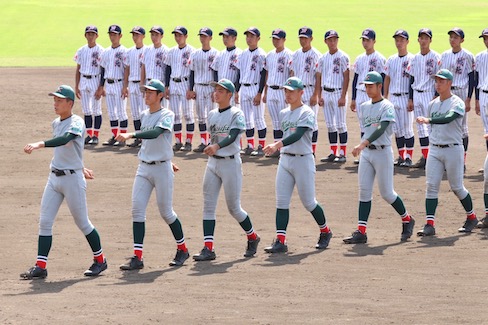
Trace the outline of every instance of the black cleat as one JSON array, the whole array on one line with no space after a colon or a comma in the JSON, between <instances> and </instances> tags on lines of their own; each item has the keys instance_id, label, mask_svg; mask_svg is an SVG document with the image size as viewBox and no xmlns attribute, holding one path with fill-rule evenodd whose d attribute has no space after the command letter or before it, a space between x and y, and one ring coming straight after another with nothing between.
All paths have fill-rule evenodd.
<instances>
[{"instance_id":1,"label":"black cleat","mask_svg":"<svg viewBox=\"0 0 488 325\"><path fill-rule=\"evenodd\" d=\"M117 141L112 145L115 147L124 147L126 146L126 142L124 141Z\"/></svg>"},{"instance_id":2,"label":"black cleat","mask_svg":"<svg viewBox=\"0 0 488 325\"><path fill-rule=\"evenodd\" d=\"M28 270L25 272L20 274L20 278L26 280L39 279L43 279L47 277L48 273L47 274L47 269L43 269L36 265L37 266L32 267Z\"/></svg>"},{"instance_id":3,"label":"black cleat","mask_svg":"<svg viewBox=\"0 0 488 325\"><path fill-rule=\"evenodd\" d=\"M270 254L277 253L284 253L288 251L288 246L285 244L281 243L279 239L276 239L272 246L267 247L263 250L267 253L272 253Z\"/></svg>"},{"instance_id":4,"label":"black cleat","mask_svg":"<svg viewBox=\"0 0 488 325\"><path fill-rule=\"evenodd\" d=\"M142 142L141 139L138 139L136 138L133 143L127 145L128 147L135 148L141 146Z\"/></svg>"},{"instance_id":5,"label":"black cleat","mask_svg":"<svg viewBox=\"0 0 488 325\"><path fill-rule=\"evenodd\" d=\"M173 147L173 151L179 151L183 146L183 144L181 143L175 143Z\"/></svg>"},{"instance_id":6,"label":"black cleat","mask_svg":"<svg viewBox=\"0 0 488 325\"><path fill-rule=\"evenodd\" d=\"M423 156L411 167L416 168L425 169L426 164L426 160Z\"/></svg>"},{"instance_id":7,"label":"black cleat","mask_svg":"<svg viewBox=\"0 0 488 325\"><path fill-rule=\"evenodd\" d=\"M401 166L402 162L403 164L405 160L400 156L394 161L394 165L397 166Z\"/></svg>"},{"instance_id":8,"label":"black cleat","mask_svg":"<svg viewBox=\"0 0 488 325\"><path fill-rule=\"evenodd\" d=\"M93 136L89 142L88 144L91 145L97 145L99 144L99 140L97 136Z\"/></svg>"},{"instance_id":9,"label":"black cleat","mask_svg":"<svg viewBox=\"0 0 488 325\"><path fill-rule=\"evenodd\" d=\"M328 246L333 234L332 233L330 230L328 233L320 233L320 236L318 242L315 247L317 249L326 249Z\"/></svg>"},{"instance_id":10,"label":"black cleat","mask_svg":"<svg viewBox=\"0 0 488 325\"><path fill-rule=\"evenodd\" d=\"M188 250L186 251L182 251L184 250L177 249L176 254L174 258L169 264L169 266L182 266L184 263L189 257L190 256Z\"/></svg>"},{"instance_id":11,"label":"black cleat","mask_svg":"<svg viewBox=\"0 0 488 325\"><path fill-rule=\"evenodd\" d=\"M254 150L252 147L248 146L246 148L241 150L240 153L242 155L250 156Z\"/></svg>"},{"instance_id":12,"label":"black cleat","mask_svg":"<svg viewBox=\"0 0 488 325\"><path fill-rule=\"evenodd\" d=\"M252 257L256 254L259 242L260 242L260 238L258 235L255 240L248 240L247 242L247 246L245 254L244 252L244 257Z\"/></svg>"},{"instance_id":13,"label":"black cleat","mask_svg":"<svg viewBox=\"0 0 488 325\"><path fill-rule=\"evenodd\" d=\"M214 250L209 250L206 246L201 250L202 251L198 254L193 255L193 259L196 261L207 261L214 260L216 259L216 255Z\"/></svg>"},{"instance_id":14,"label":"black cleat","mask_svg":"<svg viewBox=\"0 0 488 325\"><path fill-rule=\"evenodd\" d=\"M89 269L84 272L84 275L87 276L97 276L102 272L107 269L107 263L105 258L104 261L102 263L98 263L95 259L93 263L89 268Z\"/></svg>"},{"instance_id":15,"label":"black cleat","mask_svg":"<svg viewBox=\"0 0 488 325\"><path fill-rule=\"evenodd\" d=\"M87 136L84 141L84 143L85 145L90 143L90 142L92 138L89 136Z\"/></svg>"},{"instance_id":16,"label":"black cleat","mask_svg":"<svg viewBox=\"0 0 488 325\"><path fill-rule=\"evenodd\" d=\"M334 162L335 159L339 157L336 156L332 153L327 156L328 157L322 158L319 160L322 162Z\"/></svg>"},{"instance_id":17,"label":"black cleat","mask_svg":"<svg viewBox=\"0 0 488 325\"><path fill-rule=\"evenodd\" d=\"M413 217L410 217L410 221L407 223L403 223L402 226L401 240L402 242L406 241L412 236L414 227L415 225L415 221Z\"/></svg>"},{"instance_id":18,"label":"black cleat","mask_svg":"<svg viewBox=\"0 0 488 325\"><path fill-rule=\"evenodd\" d=\"M413 166L413 163L411 159L410 158L406 158L403 163L400 164L401 167L404 167L409 168Z\"/></svg>"},{"instance_id":19,"label":"black cleat","mask_svg":"<svg viewBox=\"0 0 488 325\"><path fill-rule=\"evenodd\" d=\"M190 142L186 142L183 147L181 147L180 151L183 151L188 152L192 151L192 144Z\"/></svg>"},{"instance_id":20,"label":"black cleat","mask_svg":"<svg viewBox=\"0 0 488 325\"><path fill-rule=\"evenodd\" d=\"M102 143L102 145L107 146L114 146L114 144L118 141L116 141L114 136L113 135L110 139Z\"/></svg>"},{"instance_id":21,"label":"black cleat","mask_svg":"<svg viewBox=\"0 0 488 325\"><path fill-rule=\"evenodd\" d=\"M458 232L466 233L470 233L476 226L477 228L478 222L479 222L477 218L473 218L475 219L467 219L462 227L458 229Z\"/></svg>"},{"instance_id":22,"label":"black cleat","mask_svg":"<svg viewBox=\"0 0 488 325\"><path fill-rule=\"evenodd\" d=\"M339 163L345 163L347 159L346 158L344 155L341 155L337 157L334 160L334 162Z\"/></svg>"},{"instance_id":23,"label":"black cleat","mask_svg":"<svg viewBox=\"0 0 488 325\"><path fill-rule=\"evenodd\" d=\"M477 226L477 228L488 228L488 216L486 216L480 220Z\"/></svg>"},{"instance_id":24,"label":"black cleat","mask_svg":"<svg viewBox=\"0 0 488 325\"><path fill-rule=\"evenodd\" d=\"M193 149L193 152L199 153L203 153L205 148L208 147L203 143L201 143L197 148Z\"/></svg>"},{"instance_id":25,"label":"black cleat","mask_svg":"<svg viewBox=\"0 0 488 325\"><path fill-rule=\"evenodd\" d=\"M257 157L261 157L264 156L264 153L262 145L258 145L258 148L251 153L251 156Z\"/></svg>"},{"instance_id":26,"label":"black cleat","mask_svg":"<svg viewBox=\"0 0 488 325\"><path fill-rule=\"evenodd\" d=\"M359 165L360 161L360 158L356 159L355 159L353 163L356 165Z\"/></svg>"},{"instance_id":27,"label":"black cleat","mask_svg":"<svg viewBox=\"0 0 488 325\"><path fill-rule=\"evenodd\" d=\"M355 230L350 237L347 237L343 239L343 242L347 244L362 244L367 243L367 234L364 234L359 231L359 230Z\"/></svg>"},{"instance_id":28,"label":"black cleat","mask_svg":"<svg viewBox=\"0 0 488 325\"><path fill-rule=\"evenodd\" d=\"M143 260L138 260L140 259L136 256L133 256L128 263L121 265L120 268L122 270L134 270L143 269L144 267L144 265Z\"/></svg>"},{"instance_id":29,"label":"black cleat","mask_svg":"<svg viewBox=\"0 0 488 325\"><path fill-rule=\"evenodd\" d=\"M433 236L436 234L434 226L427 224L425 224L423 230L421 230L417 232L417 236Z\"/></svg>"}]
</instances>

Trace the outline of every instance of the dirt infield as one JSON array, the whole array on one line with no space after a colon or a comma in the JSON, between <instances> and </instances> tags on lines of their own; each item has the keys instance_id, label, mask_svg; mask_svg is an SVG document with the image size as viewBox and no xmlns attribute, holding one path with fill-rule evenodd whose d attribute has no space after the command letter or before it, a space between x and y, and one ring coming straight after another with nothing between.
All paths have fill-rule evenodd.
<instances>
[{"instance_id":1,"label":"dirt infield","mask_svg":"<svg viewBox=\"0 0 488 325\"><path fill-rule=\"evenodd\" d=\"M0 69L2 124L0 130L0 162L4 171L0 177L0 234L3 247L0 251L0 324L86 324L90 323L111 324L306 324L488 324L485 308L488 293L487 276L488 233L478 230L468 235L457 232L465 217L464 210L444 180L437 210L437 237L400 242L401 223L393 208L383 201L375 188L367 245L343 245L341 240L357 227L357 169L350 154L345 165L320 163L319 158L328 154L325 124L321 113L316 180L317 198L324 208L334 236L328 250L318 252L313 248L318 238L318 229L312 217L302 206L296 193L293 198L287 238L290 252L284 255L269 256L261 249L275 238L275 212L274 183L277 160L244 158L243 208L249 213L262 240L257 256L251 259L243 259L246 239L238 224L228 213L221 195L219 203L215 239L217 257L216 261L195 263L189 260L181 269L167 266L175 252L175 244L169 228L159 216L153 195L149 204L144 251L146 268L137 273L122 273L118 268L132 252L131 190L137 164L137 149L96 147L85 151L85 165L94 170L96 179L88 182L88 205L91 219L100 233L110 268L98 278L84 278L83 272L91 262L91 253L84 237L75 225L65 204L60 210L54 228L53 246L48 261L49 277L44 281L21 281L18 274L34 264L37 252L37 224L42 192L47 179L52 149L37 150L31 155L24 154L22 148L27 143L51 137L50 122L56 117L52 110L52 99L46 95L62 83L74 84L74 69ZM202 180L207 159L201 154L177 153L174 161L181 169L175 177L174 207L182 222L190 253L197 253L203 246L202 221ZM483 176L478 172L486 155L480 118L470 112L470 148L465 183L473 198L476 212L483 218ZM424 171L396 168L395 188L417 220L416 231L424 224ZM349 149L359 141L355 114L349 112L348 123L350 128ZM109 137L108 119L104 119L101 140ZM75 112L81 115L80 105L77 101ZM416 146L414 161L421 153Z\"/></svg>"}]
</instances>

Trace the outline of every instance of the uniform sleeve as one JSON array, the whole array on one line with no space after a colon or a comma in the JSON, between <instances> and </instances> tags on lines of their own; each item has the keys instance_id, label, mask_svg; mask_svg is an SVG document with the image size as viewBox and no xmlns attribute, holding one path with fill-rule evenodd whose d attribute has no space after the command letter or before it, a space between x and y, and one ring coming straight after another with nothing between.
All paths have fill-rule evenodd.
<instances>
[{"instance_id":1,"label":"uniform sleeve","mask_svg":"<svg viewBox=\"0 0 488 325\"><path fill-rule=\"evenodd\" d=\"M127 50L123 56L123 63L124 67L129 67L130 65L130 56L132 52L132 50Z\"/></svg>"},{"instance_id":2,"label":"uniform sleeve","mask_svg":"<svg viewBox=\"0 0 488 325\"><path fill-rule=\"evenodd\" d=\"M304 127L308 128L313 129L315 124L315 116L314 112L310 109L311 110L306 110L305 112L301 114L299 119L297 122L297 127Z\"/></svg>"},{"instance_id":3,"label":"uniform sleeve","mask_svg":"<svg viewBox=\"0 0 488 325\"><path fill-rule=\"evenodd\" d=\"M382 55L378 55L378 62L379 62L378 67L378 71L381 75L381 73L385 73L386 63L386 59Z\"/></svg>"},{"instance_id":4,"label":"uniform sleeve","mask_svg":"<svg viewBox=\"0 0 488 325\"><path fill-rule=\"evenodd\" d=\"M220 56L222 55L219 53L217 53L213 61L210 66L211 69L215 71L218 71Z\"/></svg>"},{"instance_id":5,"label":"uniform sleeve","mask_svg":"<svg viewBox=\"0 0 488 325\"><path fill-rule=\"evenodd\" d=\"M172 54L172 50L170 49L165 57L164 56L163 62L165 65L170 66L171 66L171 60Z\"/></svg>"},{"instance_id":6,"label":"uniform sleeve","mask_svg":"<svg viewBox=\"0 0 488 325\"><path fill-rule=\"evenodd\" d=\"M472 72L476 70L476 64L475 59L473 55L474 54L469 53L468 60L468 73Z\"/></svg>"},{"instance_id":7,"label":"uniform sleeve","mask_svg":"<svg viewBox=\"0 0 488 325\"><path fill-rule=\"evenodd\" d=\"M106 62L107 52L108 51L104 50L101 55L100 64L101 67L106 68Z\"/></svg>"},{"instance_id":8,"label":"uniform sleeve","mask_svg":"<svg viewBox=\"0 0 488 325\"><path fill-rule=\"evenodd\" d=\"M245 120L243 112L240 110L238 110L234 115L231 122L230 129L239 129L240 131L244 131L246 128Z\"/></svg>"},{"instance_id":9,"label":"uniform sleeve","mask_svg":"<svg viewBox=\"0 0 488 325\"><path fill-rule=\"evenodd\" d=\"M74 61L78 64L80 64L80 59L82 48L78 49L73 58Z\"/></svg>"},{"instance_id":10,"label":"uniform sleeve","mask_svg":"<svg viewBox=\"0 0 488 325\"><path fill-rule=\"evenodd\" d=\"M194 61L194 57L196 52L191 52L189 58L189 69L194 71L195 70Z\"/></svg>"},{"instance_id":11,"label":"uniform sleeve","mask_svg":"<svg viewBox=\"0 0 488 325\"><path fill-rule=\"evenodd\" d=\"M379 121L383 122L384 121L395 122L395 113L393 104L389 103L384 107L381 117L381 120Z\"/></svg>"},{"instance_id":12,"label":"uniform sleeve","mask_svg":"<svg viewBox=\"0 0 488 325\"><path fill-rule=\"evenodd\" d=\"M156 125L156 127L158 127L166 130L173 131L174 117L174 113L166 110L166 112L162 114L161 113L161 117Z\"/></svg>"},{"instance_id":13,"label":"uniform sleeve","mask_svg":"<svg viewBox=\"0 0 488 325\"><path fill-rule=\"evenodd\" d=\"M67 131L67 133L69 133L73 134L77 136L83 136L84 128L84 121L81 119L72 119L72 121Z\"/></svg>"},{"instance_id":14,"label":"uniform sleeve","mask_svg":"<svg viewBox=\"0 0 488 325\"><path fill-rule=\"evenodd\" d=\"M386 62L384 66L384 70L383 70L385 74L385 75L390 76L390 70L389 72L391 63L390 57Z\"/></svg>"},{"instance_id":15,"label":"uniform sleeve","mask_svg":"<svg viewBox=\"0 0 488 325\"><path fill-rule=\"evenodd\" d=\"M415 77L414 73L415 59L416 58L415 56L409 61L409 65L408 63L406 70L407 72L410 76Z\"/></svg>"},{"instance_id":16,"label":"uniform sleeve","mask_svg":"<svg viewBox=\"0 0 488 325\"><path fill-rule=\"evenodd\" d=\"M341 58L341 64L342 70L341 72L343 73L348 70L350 69L350 61L348 55L344 54Z\"/></svg>"},{"instance_id":17,"label":"uniform sleeve","mask_svg":"<svg viewBox=\"0 0 488 325\"><path fill-rule=\"evenodd\" d=\"M320 56L318 60L315 72L318 73L323 73L324 56Z\"/></svg>"},{"instance_id":18,"label":"uniform sleeve","mask_svg":"<svg viewBox=\"0 0 488 325\"><path fill-rule=\"evenodd\" d=\"M452 108L449 110L451 111L460 115L460 116L464 116L465 114L465 104L463 100L455 98L457 99L452 103Z\"/></svg>"}]
</instances>

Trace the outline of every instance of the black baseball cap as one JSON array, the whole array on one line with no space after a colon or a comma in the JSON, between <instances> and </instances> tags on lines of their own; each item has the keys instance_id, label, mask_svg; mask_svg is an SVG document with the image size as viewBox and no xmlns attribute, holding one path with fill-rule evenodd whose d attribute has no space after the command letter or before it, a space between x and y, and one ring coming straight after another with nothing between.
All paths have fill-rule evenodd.
<instances>
[{"instance_id":1,"label":"black baseball cap","mask_svg":"<svg viewBox=\"0 0 488 325\"><path fill-rule=\"evenodd\" d=\"M424 28L420 29L418 33L418 37L419 37L423 34L424 34L430 37L431 39L432 37L432 31L428 28Z\"/></svg>"},{"instance_id":2,"label":"black baseball cap","mask_svg":"<svg viewBox=\"0 0 488 325\"><path fill-rule=\"evenodd\" d=\"M162 35L164 34L164 31L162 27L158 25L156 25L151 27L150 32L155 32Z\"/></svg>"},{"instance_id":3,"label":"black baseball cap","mask_svg":"<svg viewBox=\"0 0 488 325\"><path fill-rule=\"evenodd\" d=\"M223 35L230 36L228 35L237 36L237 30L232 27L228 27L223 30L223 31L219 33L219 35Z\"/></svg>"},{"instance_id":4,"label":"black baseball cap","mask_svg":"<svg viewBox=\"0 0 488 325\"><path fill-rule=\"evenodd\" d=\"M454 33L459 36L463 39L464 39L465 35L463 30L461 28L457 27L453 28L448 32L449 36L451 33Z\"/></svg>"},{"instance_id":5,"label":"black baseball cap","mask_svg":"<svg viewBox=\"0 0 488 325\"><path fill-rule=\"evenodd\" d=\"M98 29L97 27L93 25L90 25L85 28L85 33L89 33L90 32L98 34Z\"/></svg>"},{"instance_id":6,"label":"black baseball cap","mask_svg":"<svg viewBox=\"0 0 488 325\"><path fill-rule=\"evenodd\" d=\"M407 31L400 29L396 31L395 32L393 36L394 39L397 36L399 36L408 40L409 39L409 35Z\"/></svg>"},{"instance_id":7,"label":"black baseball cap","mask_svg":"<svg viewBox=\"0 0 488 325\"><path fill-rule=\"evenodd\" d=\"M250 27L244 32L245 36L247 33L250 33L259 37L260 37L260 32L258 28L254 27Z\"/></svg>"},{"instance_id":8,"label":"black baseball cap","mask_svg":"<svg viewBox=\"0 0 488 325\"><path fill-rule=\"evenodd\" d=\"M271 38L280 39L286 38L286 32L282 29L276 29L274 30L273 30Z\"/></svg>"},{"instance_id":9,"label":"black baseball cap","mask_svg":"<svg viewBox=\"0 0 488 325\"><path fill-rule=\"evenodd\" d=\"M118 25L110 25L108 29L108 33L122 34L122 30L120 26Z\"/></svg>"},{"instance_id":10,"label":"black baseball cap","mask_svg":"<svg viewBox=\"0 0 488 325\"><path fill-rule=\"evenodd\" d=\"M298 32L298 37L301 38L299 37L311 38L313 34L313 30L310 28L306 26L305 26L301 28L300 28Z\"/></svg>"},{"instance_id":11,"label":"black baseball cap","mask_svg":"<svg viewBox=\"0 0 488 325\"><path fill-rule=\"evenodd\" d=\"M131 31L130 33L135 34L145 35L146 32L144 28L140 26L135 26Z\"/></svg>"},{"instance_id":12,"label":"black baseball cap","mask_svg":"<svg viewBox=\"0 0 488 325\"><path fill-rule=\"evenodd\" d=\"M376 34L374 30L369 28L363 31L361 36L360 39L370 39L375 40L376 38Z\"/></svg>"},{"instance_id":13,"label":"black baseball cap","mask_svg":"<svg viewBox=\"0 0 488 325\"><path fill-rule=\"evenodd\" d=\"M325 39L329 39L327 38L335 37L339 38L339 36L337 32L338 31L333 30L329 30L325 33L324 38Z\"/></svg>"},{"instance_id":14,"label":"black baseball cap","mask_svg":"<svg viewBox=\"0 0 488 325\"><path fill-rule=\"evenodd\" d=\"M183 35L187 35L188 34L188 30L183 26L177 26L172 32L172 34L178 33Z\"/></svg>"},{"instance_id":15,"label":"black baseball cap","mask_svg":"<svg viewBox=\"0 0 488 325\"><path fill-rule=\"evenodd\" d=\"M213 31L211 29L207 27L204 27L200 29L198 35L211 36L213 35Z\"/></svg>"}]
</instances>

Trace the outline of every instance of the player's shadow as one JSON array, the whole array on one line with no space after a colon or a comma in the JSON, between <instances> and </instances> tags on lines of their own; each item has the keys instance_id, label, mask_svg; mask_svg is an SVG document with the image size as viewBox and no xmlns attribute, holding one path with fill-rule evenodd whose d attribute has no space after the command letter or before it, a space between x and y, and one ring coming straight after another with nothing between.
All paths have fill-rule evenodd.
<instances>
[{"instance_id":1,"label":"player's shadow","mask_svg":"<svg viewBox=\"0 0 488 325\"><path fill-rule=\"evenodd\" d=\"M31 285L30 291L23 292L15 294L4 294L4 296L21 296L26 295L49 294L55 294L60 292L69 287L78 283L92 280L98 277L85 277L83 278L72 279L57 281L47 281L44 279L29 280ZM21 280L27 282L28 280Z\"/></svg>"},{"instance_id":2,"label":"player's shadow","mask_svg":"<svg viewBox=\"0 0 488 325\"><path fill-rule=\"evenodd\" d=\"M349 165L351 166L347 166L343 169L349 172L350 173L357 174L358 172L358 165L351 165L353 166Z\"/></svg>"},{"instance_id":3,"label":"player's shadow","mask_svg":"<svg viewBox=\"0 0 488 325\"><path fill-rule=\"evenodd\" d=\"M115 283L115 285L126 285L146 283L153 283L157 279L166 273L179 269L181 267L173 267L169 268L147 272L143 272L139 270L125 271L121 271L122 275L120 278L121 282ZM106 284L109 285L114 285L112 284Z\"/></svg>"},{"instance_id":4,"label":"player's shadow","mask_svg":"<svg viewBox=\"0 0 488 325\"><path fill-rule=\"evenodd\" d=\"M425 176L425 170L421 168L413 168L399 167L395 167L394 170L394 174L399 174L407 176L407 178L417 179Z\"/></svg>"},{"instance_id":5,"label":"player's shadow","mask_svg":"<svg viewBox=\"0 0 488 325\"><path fill-rule=\"evenodd\" d=\"M227 273L229 268L236 264L251 260L253 258L241 258L236 260L227 262L219 263L212 261L205 261L195 262L191 270L194 272L187 275L191 276L201 276Z\"/></svg>"},{"instance_id":6,"label":"player's shadow","mask_svg":"<svg viewBox=\"0 0 488 325\"><path fill-rule=\"evenodd\" d=\"M296 265L300 264L302 260L310 256L322 253L325 250L316 250L308 252L297 254L292 253L288 252L289 253L268 254L268 256L265 260L265 263L256 264L265 267L272 267L288 265Z\"/></svg>"},{"instance_id":7,"label":"player's shadow","mask_svg":"<svg viewBox=\"0 0 488 325\"><path fill-rule=\"evenodd\" d=\"M477 174L472 174L466 175L465 173L464 178L464 179L474 183L475 182L484 182L484 177L483 173L475 173Z\"/></svg>"},{"instance_id":8,"label":"player's shadow","mask_svg":"<svg viewBox=\"0 0 488 325\"><path fill-rule=\"evenodd\" d=\"M385 250L393 246L403 245L407 242L397 242L378 246L371 246L368 244L354 244L350 245L350 249L347 252L343 253L343 256L348 257L361 257L375 255L383 255Z\"/></svg>"},{"instance_id":9,"label":"player's shadow","mask_svg":"<svg viewBox=\"0 0 488 325\"><path fill-rule=\"evenodd\" d=\"M203 153L185 152L179 151L178 152L174 152L174 156L184 160L195 160L199 159L205 162L205 164L209 156Z\"/></svg>"},{"instance_id":10,"label":"player's shadow","mask_svg":"<svg viewBox=\"0 0 488 325\"><path fill-rule=\"evenodd\" d=\"M256 158L251 158L253 157L249 158L249 162L254 162L255 165L260 166L267 166L278 165L279 163L279 158L272 157L270 158L266 157Z\"/></svg>"},{"instance_id":11,"label":"player's shadow","mask_svg":"<svg viewBox=\"0 0 488 325\"><path fill-rule=\"evenodd\" d=\"M320 163L316 164L316 171L336 170L340 170L343 165L344 167L344 164L342 163L328 163L318 162Z\"/></svg>"},{"instance_id":12,"label":"player's shadow","mask_svg":"<svg viewBox=\"0 0 488 325\"><path fill-rule=\"evenodd\" d=\"M449 247L454 246L455 243L462 237L468 236L472 234L473 233L461 233L456 235L447 237L437 237L436 235L432 236L427 236L419 237L419 241L418 239L417 243L421 244L414 247L409 247L409 249L427 248L444 247Z\"/></svg>"},{"instance_id":13,"label":"player's shadow","mask_svg":"<svg viewBox=\"0 0 488 325\"><path fill-rule=\"evenodd\" d=\"M482 229L478 229L480 230L477 234L480 238L478 239L483 240L488 240L488 228L484 228Z\"/></svg>"}]
</instances>

